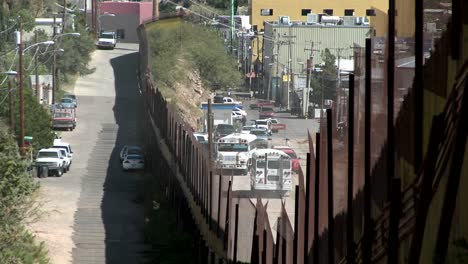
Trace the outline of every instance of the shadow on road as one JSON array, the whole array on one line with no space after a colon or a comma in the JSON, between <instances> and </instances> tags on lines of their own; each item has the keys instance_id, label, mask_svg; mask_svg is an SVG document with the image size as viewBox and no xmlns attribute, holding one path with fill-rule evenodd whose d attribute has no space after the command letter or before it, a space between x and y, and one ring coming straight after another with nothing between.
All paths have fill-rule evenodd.
<instances>
[{"instance_id":1,"label":"shadow on road","mask_svg":"<svg viewBox=\"0 0 468 264\"><path fill-rule=\"evenodd\" d=\"M239 198L254 199L258 198L265 199L281 199L288 196L289 192L287 191L282 191L262 190L257 190L253 191L249 190L235 190L237 191L232 191L232 197L235 198Z\"/></svg>"},{"instance_id":2,"label":"shadow on road","mask_svg":"<svg viewBox=\"0 0 468 264\"><path fill-rule=\"evenodd\" d=\"M143 249L143 233L144 218L142 206L142 197L138 196L143 178L142 172L122 172L120 160L120 150L125 145L141 145L141 139L140 132L143 107L141 95L138 90L137 81L135 70L138 62L138 53L131 53L111 60L115 78L115 103L113 109L117 128L115 142L110 158L104 185L104 193L101 207L103 222L105 230L105 251L106 263L139 263L138 259Z\"/></svg>"}]
</instances>

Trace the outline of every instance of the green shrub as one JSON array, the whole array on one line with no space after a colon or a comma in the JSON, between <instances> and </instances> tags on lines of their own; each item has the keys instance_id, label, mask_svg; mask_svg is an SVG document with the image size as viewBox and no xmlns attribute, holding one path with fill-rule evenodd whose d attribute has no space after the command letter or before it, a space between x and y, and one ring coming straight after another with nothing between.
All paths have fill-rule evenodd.
<instances>
[{"instance_id":1,"label":"green shrub","mask_svg":"<svg viewBox=\"0 0 468 264\"><path fill-rule=\"evenodd\" d=\"M37 243L33 235L25 229L25 223L38 215L37 207L33 197L39 186L27 172L27 168L29 164L26 160L19 156L17 145L12 135L8 133L4 124L0 124L0 169L0 209L0 263L40 263L38 264L49 263L47 252L42 243Z\"/></svg>"},{"instance_id":2,"label":"green shrub","mask_svg":"<svg viewBox=\"0 0 468 264\"><path fill-rule=\"evenodd\" d=\"M221 38L216 31L210 29L203 26L189 23L169 23L166 25L163 20L160 25L153 27L147 32L150 45L153 76L158 84L163 84L170 86L176 81L180 81L187 77L184 73L188 71L198 71L205 86L214 89L233 87L240 85L242 81L242 76L236 68L236 63L234 59L227 54Z\"/></svg>"}]
</instances>

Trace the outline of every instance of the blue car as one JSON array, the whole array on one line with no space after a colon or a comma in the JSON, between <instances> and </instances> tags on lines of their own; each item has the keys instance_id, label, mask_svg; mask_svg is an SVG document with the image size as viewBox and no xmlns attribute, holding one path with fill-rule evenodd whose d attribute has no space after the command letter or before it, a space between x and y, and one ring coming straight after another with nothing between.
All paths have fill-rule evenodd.
<instances>
[{"instance_id":1,"label":"blue car","mask_svg":"<svg viewBox=\"0 0 468 264\"><path fill-rule=\"evenodd\" d=\"M64 108L74 108L76 107L75 103L74 103L72 98L62 98L60 102L60 105Z\"/></svg>"}]
</instances>

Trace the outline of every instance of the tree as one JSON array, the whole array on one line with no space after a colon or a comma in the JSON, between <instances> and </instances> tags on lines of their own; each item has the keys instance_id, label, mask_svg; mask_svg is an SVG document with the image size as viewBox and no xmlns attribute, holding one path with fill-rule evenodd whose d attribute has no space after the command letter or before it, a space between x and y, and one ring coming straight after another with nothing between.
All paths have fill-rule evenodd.
<instances>
[{"instance_id":1,"label":"tree","mask_svg":"<svg viewBox=\"0 0 468 264\"><path fill-rule=\"evenodd\" d=\"M46 250L43 243L37 243L34 237L25 227L25 221L37 214L37 207L33 199L33 195L39 187L32 177L26 173L29 162L18 155L18 147L12 135L7 130L6 126L0 122L0 169L0 209L0 259L2 263L38 263L42 264L49 263Z\"/></svg>"},{"instance_id":2,"label":"tree","mask_svg":"<svg viewBox=\"0 0 468 264\"><path fill-rule=\"evenodd\" d=\"M315 65L316 69L318 68L322 71L315 71L312 76L311 83L312 90L310 101L321 106L322 104L322 100L330 99L334 99L336 94L337 78L337 68L335 64L337 58L331 53L329 49L325 49L321 54L321 56L323 63L319 65Z\"/></svg>"}]
</instances>

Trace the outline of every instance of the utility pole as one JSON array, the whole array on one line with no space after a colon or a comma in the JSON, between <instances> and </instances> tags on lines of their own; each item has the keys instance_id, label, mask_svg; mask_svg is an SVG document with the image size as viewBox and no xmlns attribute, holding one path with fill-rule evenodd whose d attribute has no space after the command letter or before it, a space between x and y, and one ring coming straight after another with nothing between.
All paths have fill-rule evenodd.
<instances>
[{"instance_id":1,"label":"utility pole","mask_svg":"<svg viewBox=\"0 0 468 264\"><path fill-rule=\"evenodd\" d=\"M8 83L9 101L9 124L11 131L15 132L14 131L14 91L12 87L13 87L13 82L12 78L9 77Z\"/></svg>"},{"instance_id":2,"label":"utility pole","mask_svg":"<svg viewBox=\"0 0 468 264\"><path fill-rule=\"evenodd\" d=\"M23 62L23 54L22 31L22 19L19 15L18 20L19 33L17 43L18 43L19 63L19 75L20 103L20 152L23 156L25 144L24 140L25 134L25 126L24 128L25 123L24 110L25 112L24 105L24 93Z\"/></svg>"},{"instance_id":3,"label":"utility pole","mask_svg":"<svg viewBox=\"0 0 468 264\"><path fill-rule=\"evenodd\" d=\"M233 51L233 47L234 29L234 0L230 0L230 39L231 55ZM238 51L239 53L239 50Z\"/></svg>"},{"instance_id":4,"label":"utility pole","mask_svg":"<svg viewBox=\"0 0 468 264\"><path fill-rule=\"evenodd\" d=\"M56 57L55 46L55 42L54 40L53 49L53 54L52 73L52 104L55 104L55 99L56 81ZM55 40L56 32L56 17L54 14L53 21L53 39Z\"/></svg>"},{"instance_id":5,"label":"utility pole","mask_svg":"<svg viewBox=\"0 0 468 264\"><path fill-rule=\"evenodd\" d=\"M314 43L312 40L310 49L303 49L306 51L310 51L309 59L307 59L307 72L306 85L307 87L305 88L306 92L303 96L303 114L306 120L308 117L308 110L309 100L311 85L311 73L313 69L313 56L314 58L313 52L316 51L320 51L316 49L314 49Z\"/></svg>"},{"instance_id":6,"label":"utility pole","mask_svg":"<svg viewBox=\"0 0 468 264\"><path fill-rule=\"evenodd\" d=\"M88 0L84 0L84 24L86 30L87 27L87 4Z\"/></svg>"},{"instance_id":7,"label":"utility pole","mask_svg":"<svg viewBox=\"0 0 468 264\"><path fill-rule=\"evenodd\" d=\"M297 37L296 36L288 35L283 35L283 38L287 38L288 39L286 43L288 44L288 58L287 75L287 110L290 111L290 98L291 86L290 88L291 82L292 71L291 68L291 56L292 58L291 49L291 45L295 43L290 39ZM290 30L291 33L291 28L289 28Z\"/></svg>"},{"instance_id":8,"label":"utility pole","mask_svg":"<svg viewBox=\"0 0 468 264\"><path fill-rule=\"evenodd\" d=\"M63 0L63 7L62 22L62 33L64 33L66 28L66 11L67 13L66 9L67 1L65 0Z\"/></svg>"},{"instance_id":9,"label":"utility pole","mask_svg":"<svg viewBox=\"0 0 468 264\"><path fill-rule=\"evenodd\" d=\"M276 59L275 57L276 65L276 74L277 78L276 83L276 91L278 90L280 82L281 82L281 89L283 86L283 82L282 77L280 81L279 74L279 58L280 48L282 44L282 43L279 39L279 32L278 35L278 39L275 38L275 41L277 46ZM274 95L272 93L272 99Z\"/></svg>"},{"instance_id":10,"label":"utility pole","mask_svg":"<svg viewBox=\"0 0 468 264\"><path fill-rule=\"evenodd\" d=\"M92 30L95 36L97 36L97 25L96 27L97 19L97 9L96 11L97 5L96 0L92 0Z\"/></svg>"},{"instance_id":11,"label":"utility pole","mask_svg":"<svg viewBox=\"0 0 468 264\"><path fill-rule=\"evenodd\" d=\"M39 89L39 84L38 67L38 58L37 53L34 57L35 71L35 93L36 97L38 97L40 103L40 92L38 91ZM38 34L37 30L34 31L35 37L35 43L38 43Z\"/></svg>"}]
</instances>

